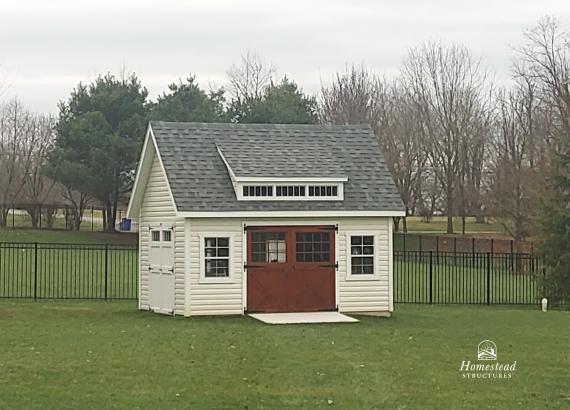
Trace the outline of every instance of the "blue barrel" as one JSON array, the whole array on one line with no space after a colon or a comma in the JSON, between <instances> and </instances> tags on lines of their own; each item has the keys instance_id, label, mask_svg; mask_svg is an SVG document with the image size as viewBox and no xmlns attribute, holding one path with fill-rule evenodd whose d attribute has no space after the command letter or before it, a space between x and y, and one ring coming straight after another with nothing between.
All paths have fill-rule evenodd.
<instances>
[{"instance_id":1,"label":"blue barrel","mask_svg":"<svg viewBox=\"0 0 570 410\"><path fill-rule=\"evenodd\" d=\"M121 221L121 231L130 231L131 229L131 219L125 218L124 217Z\"/></svg>"}]
</instances>

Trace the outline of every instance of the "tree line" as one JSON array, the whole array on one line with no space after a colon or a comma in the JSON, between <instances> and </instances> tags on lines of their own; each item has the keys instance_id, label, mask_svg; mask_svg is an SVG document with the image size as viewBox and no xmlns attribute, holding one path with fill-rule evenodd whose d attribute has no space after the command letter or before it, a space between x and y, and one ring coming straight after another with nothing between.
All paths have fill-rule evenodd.
<instances>
[{"instance_id":1,"label":"tree line","mask_svg":"<svg viewBox=\"0 0 570 410\"><path fill-rule=\"evenodd\" d=\"M389 77L362 66L348 66L328 81L323 82L317 95L308 95L288 76L279 76L275 67L250 51L227 69L226 87L203 89L192 75L171 85L154 100L149 99L148 92L135 74L102 75L89 84L78 84L66 101L60 102L58 118L30 113L16 100L3 105L0 114L0 226L5 226L9 206L24 200L40 205L47 190L56 185L70 208L71 225L78 229L88 202L95 200L104 207L104 226L107 231L114 230L118 207L127 202L148 120L257 123L290 123L369 124L374 132L400 193L408 215L419 215L428 220L435 214L444 214L448 217L447 232L453 233L453 216L461 216L463 233L467 216L475 216L480 223L491 217L499 221L518 243L541 228L535 223L548 200L566 191L554 188L570 138L570 94L567 87L570 74L570 47L567 33L560 29L555 18L545 17L533 28L523 33L523 45L513 54L513 64L508 83L498 85L476 56L463 45L427 42L409 50L398 73ZM395 219L397 229L407 230L405 217Z\"/></svg>"}]
</instances>

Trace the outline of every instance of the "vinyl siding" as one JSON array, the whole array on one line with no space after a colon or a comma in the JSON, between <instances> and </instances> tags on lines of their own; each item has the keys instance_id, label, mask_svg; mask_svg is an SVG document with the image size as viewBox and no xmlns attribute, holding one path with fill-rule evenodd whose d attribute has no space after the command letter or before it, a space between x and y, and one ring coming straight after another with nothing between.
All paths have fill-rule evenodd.
<instances>
[{"instance_id":1,"label":"vinyl siding","mask_svg":"<svg viewBox=\"0 0 570 410\"><path fill-rule=\"evenodd\" d=\"M349 218L339 221L339 302L339 312L363 312L390 311L390 265L391 261L389 240L390 234L389 218ZM348 274L348 266L350 254L350 240L349 236L352 231L365 234L369 233L375 235L375 260L378 276L372 280L350 280Z\"/></svg>"},{"instance_id":2,"label":"vinyl siding","mask_svg":"<svg viewBox=\"0 0 570 410\"><path fill-rule=\"evenodd\" d=\"M296 219L238 218L192 218L187 220L187 229L190 233L188 243L190 264L190 284L188 293L190 304L187 314L197 315L220 314L242 314L245 295L243 290L245 286L243 270L244 256L244 246L243 223L259 225L304 225L311 224L318 225L339 223L339 230L337 236L337 258L339 263L337 301L340 312L369 312L390 310L390 240L390 226L388 217L376 218L314 218ZM232 234L232 282L214 283L203 283L200 279L200 240L202 233ZM348 241L347 236L351 232L369 233L375 235L375 262L378 268L378 276L371 280L349 280L347 276Z\"/></svg>"},{"instance_id":3,"label":"vinyl siding","mask_svg":"<svg viewBox=\"0 0 570 410\"><path fill-rule=\"evenodd\" d=\"M243 234L241 220L237 219L225 219L193 218L186 221L189 223L190 275L189 293L190 305L189 314L196 315L243 314L243 308ZM231 253L230 257L231 275L230 281L225 281L217 283L205 283L200 276L201 263L200 250L200 243L205 233L209 234L230 235L231 239Z\"/></svg>"},{"instance_id":4,"label":"vinyl siding","mask_svg":"<svg viewBox=\"0 0 570 410\"><path fill-rule=\"evenodd\" d=\"M146 184L140 212L139 245L140 264L139 269L139 309L149 309L150 276L149 271L149 226L161 223L174 224L174 254L175 314L184 314L185 308L185 291L184 274L185 270L184 245L184 239L185 231L183 218L176 218L175 208L169 191L167 177L155 152L154 154L152 164Z\"/></svg>"}]
</instances>

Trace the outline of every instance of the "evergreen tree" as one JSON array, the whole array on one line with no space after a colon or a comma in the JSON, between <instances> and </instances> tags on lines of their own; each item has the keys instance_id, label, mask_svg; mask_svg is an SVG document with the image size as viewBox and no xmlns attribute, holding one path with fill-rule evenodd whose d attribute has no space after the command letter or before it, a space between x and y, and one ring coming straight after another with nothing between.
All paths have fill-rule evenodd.
<instances>
[{"instance_id":1,"label":"evergreen tree","mask_svg":"<svg viewBox=\"0 0 570 410\"><path fill-rule=\"evenodd\" d=\"M280 83L276 84L272 83L266 87L261 95L257 97L250 98L244 101L233 100L228 110L230 116L239 123L266 123L289 124L310 124L318 122L316 113L317 105L315 98L304 94L299 88L296 83L284 77Z\"/></svg>"},{"instance_id":2,"label":"evergreen tree","mask_svg":"<svg viewBox=\"0 0 570 410\"><path fill-rule=\"evenodd\" d=\"M60 111L55 148L49 158L47 169L48 175L73 190L86 193L103 203L105 207L104 227L106 231L114 231L117 209L120 201L126 201L132 186L137 162L148 121L146 99L148 94L134 73L125 78L118 78L110 74L98 78L90 85L79 84L72 92L69 100L59 105Z\"/></svg>"},{"instance_id":3,"label":"evergreen tree","mask_svg":"<svg viewBox=\"0 0 570 410\"><path fill-rule=\"evenodd\" d=\"M544 200L541 219L543 236L542 247L547 263L546 286L546 295L555 302L570 299L570 154L566 153L555 154L553 167L552 186Z\"/></svg>"},{"instance_id":4,"label":"evergreen tree","mask_svg":"<svg viewBox=\"0 0 570 410\"><path fill-rule=\"evenodd\" d=\"M199 122L225 122L227 119L224 109L224 90L220 89L207 93L199 87L199 84L195 82L195 76L189 76L185 82L173 83L168 86L170 93L164 93L158 97L157 103L153 104L151 108L151 118L154 120L164 121Z\"/></svg>"}]
</instances>

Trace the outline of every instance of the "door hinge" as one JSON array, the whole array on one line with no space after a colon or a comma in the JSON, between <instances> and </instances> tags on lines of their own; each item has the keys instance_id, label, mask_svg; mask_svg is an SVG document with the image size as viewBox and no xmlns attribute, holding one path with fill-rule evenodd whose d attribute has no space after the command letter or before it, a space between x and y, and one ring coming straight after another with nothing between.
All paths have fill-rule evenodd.
<instances>
[{"instance_id":1,"label":"door hinge","mask_svg":"<svg viewBox=\"0 0 570 410\"><path fill-rule=\"evenodd\" d=\"M248 269L257 268L261 268L261 266L249 265L246 263L244 263L244 271Z\"/></svg>"},{"instance_id":2,"label":"door hinge","mask_svg":"<svg viewBox=\"0 0 570 410\"><path fill-rule=\"evenodd\" d=\"M338 232L338 225L333 225L335 226L329 226L321 228L319 229L329 231L335 230L334 231Z\"/></svg>"}]
</instances>

